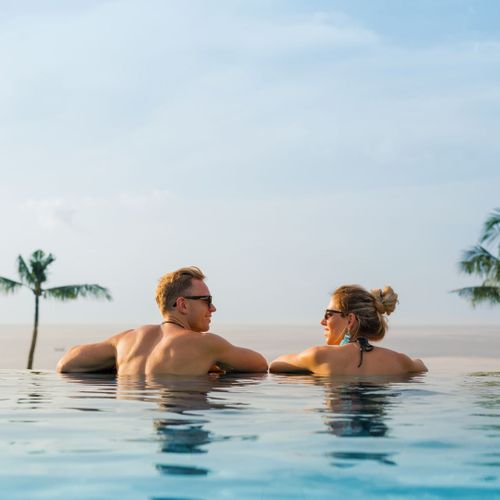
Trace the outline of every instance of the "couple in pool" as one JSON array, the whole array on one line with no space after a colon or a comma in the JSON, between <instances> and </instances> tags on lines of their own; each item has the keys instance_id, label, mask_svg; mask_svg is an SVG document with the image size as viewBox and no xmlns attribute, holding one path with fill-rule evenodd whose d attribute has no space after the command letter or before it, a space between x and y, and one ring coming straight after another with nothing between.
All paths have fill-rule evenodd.
<instances>
[{"instance_id":1,"label":"couple in pool","mask_svg":"<svg viewBox=\"0 0 500 500\"><path fill-rule=\"evenodd\" d=\"M311 373L319 375L396 375L428 371L422 361L388 349L373 346L370 342L383 340L387 327L385 316L394 311L397 301L397 296L390 287L369 292L356 285L341 286L333 293L321 323L325 331L326 345L312 347L298 354L285 354L272 361L270 367L262 355L252 350L235 346L220 336L208 332L212 314L216 311L203 274L197 267L186 267L165 275L160 279L156 291L156 300L163 318L161 325L146 325L117 334L102 342L73 347L62 357L57 366L58 372L94 372L115 370L118 375L204 375L208 373L241 372L266 372L269 368L272 373Z\"/></svg>"}]
</instances>

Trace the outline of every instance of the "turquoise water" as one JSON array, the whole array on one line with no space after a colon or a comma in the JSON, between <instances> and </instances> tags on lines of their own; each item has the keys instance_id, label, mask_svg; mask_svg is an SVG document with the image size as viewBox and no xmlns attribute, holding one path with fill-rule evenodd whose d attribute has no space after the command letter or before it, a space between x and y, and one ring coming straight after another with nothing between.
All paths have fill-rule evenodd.
<instances>
[{"instance_id":1,"label":"turquoise water","mask_svg":"<svg viewBox=\"0 0 500 500\"><path fill-rule=\"evenodd\" d=\"M446 373L446 369L407 379L328 379L309 376L266 375L189 378L117 379L111 376L71 376L21 370L0 370L0 416L1 420L0 497L8 499L98 499L305 498L377 497L392 498L500 498L500 372Z\"/></svg>"}]
</instances>

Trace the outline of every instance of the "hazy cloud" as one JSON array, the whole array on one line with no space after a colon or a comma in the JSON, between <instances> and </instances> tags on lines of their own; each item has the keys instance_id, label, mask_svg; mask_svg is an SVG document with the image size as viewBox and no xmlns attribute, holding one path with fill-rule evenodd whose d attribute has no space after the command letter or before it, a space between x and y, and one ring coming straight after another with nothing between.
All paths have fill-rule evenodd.
<instances>
[{"instance_id":1,"label":"hazy cloud","mask_svg":"<svg viewBox=\"0 0 500 500\"><path fill-rule=\"evenodd\" d=\"M380 14L372 2L332 2L256 1L91 1L27 3L9 2L0 23L0 144L1 158L0 215L6 241L0 248L2 263L40 247L58 254L59 281L93 277L111 287L117 300L102 313L93 305L93 313L112 320L155 312L149 289L161 273L181 265L198 264L206 270L229 319L298 321L313 313L335 282L357 280L375 287L389 281L401 292L402 318L421 320L422 303L429 320L456 320L459 299L446 293L460 282L454 266L462 248L475 241L480 222L498 201L500 37L490 29L485 36L473 30L454 32L449 22L459 9L429 2L421 7L393 3L397 18ZM406 10L420 16L416 24ZM462 317L475 318L464 307ZM411 44L404 35L411 28Z\"/></svg>"},{"instance_id":2,"label":"hazy cloud","mask_svg":"<svg viewBox=\"0 0 500 500\"><path fill-rule=\"evenodd\" d=\"M74 225L74 220L76 212L75 204L70 202L59 199L48 199L46 200L29 200L22 204L21 208L30 213L30 215L34 216L42 228L52 230L57 230L62 226L66 226L70 227Z\"/></svg>"}]
</instances>

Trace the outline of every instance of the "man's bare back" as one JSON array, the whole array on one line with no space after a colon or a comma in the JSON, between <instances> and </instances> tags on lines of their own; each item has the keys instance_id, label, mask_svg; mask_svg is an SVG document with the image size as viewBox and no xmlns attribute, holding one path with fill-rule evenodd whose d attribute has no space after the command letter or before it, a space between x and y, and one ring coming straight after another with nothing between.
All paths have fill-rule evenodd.
<instances>
[{"instance_id":1,"label":"man's bare back","mask_svg":"<svg viewBox=\"0 0 500 500\"><path fill-rule=\"evenodd\" d=\"M217 361L213 355L208 336L212 334L184 330L171 325L146 325L138 329L121 334L116 344L116 363L118 374L122 375L134 375L138 373L143 373L147 375L173 373L181 375L197 375L206 374L211 366Z\"/></svg>"},{"instance_id":2,"label":"man's bare back","mask_svg":"<svg viewBox=\"0 0 500 500\"><path fill-rule=\"evenodd\" d=\"M163 374L186 375L206 375L213 365L220 364L235 371L267 371L267 363L263 357L251 350L234 346L219 336L209 333L194 332L171 325L147 325L120 333L101 343L78 346L70 350L59 362L57 370L63 372L82 372L115 369L118 375L158 375Z\"/></svg>"},{"instance_id":3,"label":"man's bare back","mask_svg":"<svg viewBox=\"0 0 500 500\"><path fill-rule=\"evenodd\" d=\"M208 332L211 316L215 310L209 290L203 279L204 277L197 268L184 268L161 278L157 291L157 301L165 319L161 325L147 325L120 333L102 342L74 347L63 356L56 367L58 372L90 372L116 370L118 375L159 375L163 374L184 375L205 375L216 365L223 365L226 370L242 372L267 372L267 362L260 354L252 350L235 346L219 336ZM174 281L181 281L180 285Z\"/></svg>"}]
</instances>

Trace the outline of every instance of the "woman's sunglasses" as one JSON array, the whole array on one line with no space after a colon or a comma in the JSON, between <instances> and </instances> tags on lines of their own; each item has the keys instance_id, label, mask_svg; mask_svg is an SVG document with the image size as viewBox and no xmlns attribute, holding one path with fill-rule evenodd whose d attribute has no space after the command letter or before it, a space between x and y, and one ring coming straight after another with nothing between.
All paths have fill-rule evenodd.
<instances>
[{"instance_id":1,"label":"woman's sunglasses","mask_svg":"<svg viewBox=\"0 0 500 500\"><path fill-rule=\"evenodd\" d=\"M342 311L330 309L326 309L325 312L324 316L324 320L328 320L331 317L336 313L341 314L343 314Z\"/></svg>"}]
</instances>

